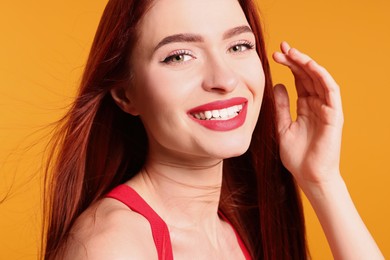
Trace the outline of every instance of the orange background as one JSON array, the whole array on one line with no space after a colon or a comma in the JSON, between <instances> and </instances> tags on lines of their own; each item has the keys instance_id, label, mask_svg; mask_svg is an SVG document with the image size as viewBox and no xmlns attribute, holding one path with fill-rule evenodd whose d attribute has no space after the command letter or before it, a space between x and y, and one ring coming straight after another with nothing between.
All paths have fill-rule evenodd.
<instances>
[{"instance_id":1,"label":"orange background","mask_svg":"<svg viewBox=\"0 0 390 260\"><path fill-rule=\"evenodd\" d=\"M0 259L36 259L40 226L40 211L42 152L50 129L48 125L64 113L66 106L71 102L85 62L95 30L107 0L61 1L38 0L34 1L1 1L0 10L0 201L6 198L0 205ZM386 0L325 1L285 0L259 0L265 22L266 40L269 53L277 49L280 41L287 40L294 46L308 53L329 70L340 84L344 103L345 123L342 152L342 173L358 209L385 256L390 257L390 202L390 190L388 186L390 179L389 149L390 145L390 110L388 106L390 94L390 28L390 2ZM313 259L331 259L331 254L319 224L309 204L305 201L305 211L307 222L309 244ZM272 63L274 83L284 82L293 93L293 79L287 69Z\"/></svg>"}]
</instances>

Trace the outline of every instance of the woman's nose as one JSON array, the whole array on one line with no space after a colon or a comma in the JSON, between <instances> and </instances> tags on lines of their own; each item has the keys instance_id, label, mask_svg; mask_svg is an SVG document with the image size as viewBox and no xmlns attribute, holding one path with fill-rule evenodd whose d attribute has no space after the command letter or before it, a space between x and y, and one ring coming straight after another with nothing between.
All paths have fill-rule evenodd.
<instances>
[{"instance_id":1,"label":"woman's nose","mask_svg":"<svg viewBox=\"0 0 390 260\"><path fill-rule=\"evenodd\" d=\"M202 84L203 89L210 92L228 93L233 91L237 86L239 82L238 76L225 60L221 59L214 59L212 60L208 60L206 66L204 66L204 76Z\"/></svg>"}]
</instances>

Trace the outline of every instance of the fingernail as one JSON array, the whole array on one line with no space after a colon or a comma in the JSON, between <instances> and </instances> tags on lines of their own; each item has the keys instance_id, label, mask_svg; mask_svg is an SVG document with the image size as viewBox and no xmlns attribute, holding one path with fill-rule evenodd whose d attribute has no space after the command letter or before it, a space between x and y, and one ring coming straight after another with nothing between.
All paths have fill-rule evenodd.
<instances>
[{"instance_id":1,"label":"fingernail","mask_svg":"<svg viewBox=\"0 0 390 260\"><path fill-rule=\"evenodd\" d=\"M299 54L299 51L295 48L291 48L290 51L291 56L292 55Z\"/></svg>"}]
</instances>

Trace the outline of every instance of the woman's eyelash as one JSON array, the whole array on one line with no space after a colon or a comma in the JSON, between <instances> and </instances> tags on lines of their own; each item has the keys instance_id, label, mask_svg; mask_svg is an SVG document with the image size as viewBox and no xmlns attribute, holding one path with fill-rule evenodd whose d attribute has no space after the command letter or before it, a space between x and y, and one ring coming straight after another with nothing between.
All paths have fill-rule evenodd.
<instances>
[{"instance_id":1,"label":"woman's eyelash","mask_svg":"<svg viewBox=\"0 0 390 260\"><path fill-rule=\"evenodd\" d=\"M168 64L181 63L186 62L194 58L195 58L191 51L185 50L178 50L172 53L163 60L162 59L161 63ZM254 49L255 48L255 44L249 41L245 40L241 41L238 41L233 44L228 48L228 52L234 53L238 53L243 52Z\"/></svg>"},{"instance_id":2,"label":"woman's eyelash","mask_svg":"<svg viewBox=\"0 0 390 260\"><path fill-rule=\"evenodd\" d=\"M243 52L254 49L255 48L255 44L249 41L245 40L236 42L233 44L228 48L228 52L236 53Z\"/></svg>"},{"instance_id":3,"label":"woman's eyelash","mask_svg":"<svg viewBox=\"0 0 390 260\"><path fill-rule=\"evenodd\" d=\"M177 51L176 51L171 54L163 60L160 62L167 64L176 63L180 63L185 62L195 57L193 55L190 51L186 50L179 50Z\"/></svg>"}]
</instances>

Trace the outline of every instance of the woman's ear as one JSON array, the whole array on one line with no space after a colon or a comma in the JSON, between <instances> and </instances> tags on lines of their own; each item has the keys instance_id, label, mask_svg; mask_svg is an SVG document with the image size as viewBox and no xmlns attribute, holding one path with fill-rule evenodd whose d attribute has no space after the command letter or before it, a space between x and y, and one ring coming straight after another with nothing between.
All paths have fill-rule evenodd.
<instances>
[{"instance_id":1,"label":"woman's ear","mask_svg":"<svg viewBox=\"0 0 390 260\"><path fill-rule=\"evenodd\" d=\"M125 112L134 116L138 116L139 114L133 102L132 101L128 92L128 89L122 86L117 86L110 90L111 95L117 105Z\"/></svg>"}]
</instances>

